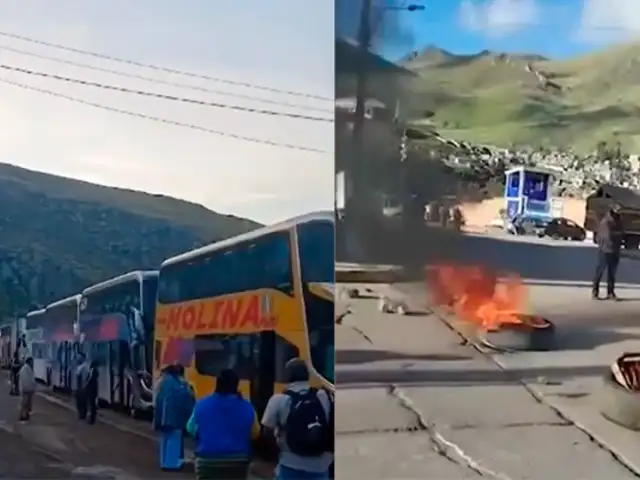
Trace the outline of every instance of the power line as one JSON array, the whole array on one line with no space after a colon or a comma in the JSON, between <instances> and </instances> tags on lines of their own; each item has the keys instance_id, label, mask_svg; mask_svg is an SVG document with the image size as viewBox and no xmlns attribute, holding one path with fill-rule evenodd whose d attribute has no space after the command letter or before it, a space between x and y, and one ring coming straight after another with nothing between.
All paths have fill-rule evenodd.
<instances>
[{"instance_id":1,"label":"power line","mask_svg":"<svg viewBox=\"0 0 640 480\"><path fill-rule=\"evenodd\" d=\"M3 50L14 53L81 68L120 76L149 82L178 88L198 91L237 98L269 104L306 110L332 113L334 109L284 102L219 90L193 85L162 80L147 76L130 73L68 60L57 57L27 51L4 45L0 45L0 50Z\"/></svg>"},{"instance_id":2,"label":"power line","mask_svg":"<svg viewBox=\"0 0 640 480\"><path fill-rule=\"evenodd\" d=\"M121 109L89 101L52 91L24 84L0 77L0 82L20 88L49 95L55 97L100 109L129 116L190 129L212 134L249 142L302 151L326 154L331 154L331 152L315 148L284 143L244 136L227 132L220 131L197 125L185 123L173 120Z\"/></svg>"},{"instance_id":3,"label":"power line","mask_svg":"<svg viewBox=\"0 0 640 480\"><path fill-rule=\"evenodd\" d=\"M115 57L99 53L59 44L44 41L16 34L0 31L0 36L49 47L106 60L173 74L210 81L260 90L318 100L334 102L333 98L323 96L319 95L280 89L266 86L220 78L151 64L144 63L132 60Z\"/></svg>"},{"instance_id":4,"label":"power line","mask_svg":"<svg viewBox=\"0 0 640 480\"><path fill-rule=\"evenodd\" d=\"M326 122L334 122L333 118L319 117L286 112L279 112L270 110L232 105L216 102L209 102L196 99L145 91L143 90L134 89L67 77L4 64L0 64L0 69L51 79L59 81L124 93L133 94L141 96L192 104L202 106L220 108L257 114L276 116L281 116L295 119Z\"/></svg>"}]
</instances>

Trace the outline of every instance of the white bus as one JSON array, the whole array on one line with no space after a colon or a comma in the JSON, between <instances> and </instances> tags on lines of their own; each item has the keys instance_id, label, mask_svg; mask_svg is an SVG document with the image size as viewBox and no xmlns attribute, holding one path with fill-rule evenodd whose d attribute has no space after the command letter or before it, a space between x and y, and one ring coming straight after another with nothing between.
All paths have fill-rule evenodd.
<instances>
[{"instance_id":1,"label":"white bus","mask_svg":"<svg viewBox=\"0 0 640 480\"><path fill-rule=\"evenodd\" d=\"M46 308L47 316L51 332L46 336L46 340L49 344L51 360L49 366L48 378L46 383L55 390L65 393L70 393L74 388L75 377L73 373L77 365L77 339L75 334L79 318L81 295L77 294L49 304Z\"/></svg>"},{"instance_id":2,"label":"white bus","mask_svg":"<svg viewBox=\"0 0 640 480\"><path fill-rule=\"evenodd\" d=\"M26 314L25 337L25 349L23 359L32 357L34 362L34 372L36 380L45 383L47 375L47 369L50 359L50 352L47 344L45 341L45 330L48 320L45 309L34 310Z\"/></svg>"},{"instance_id":3,"label":"white bus","mask_svg":"<svg viewBox=\"0 0 640 480\"><path fill-rule=\"evenodd\" d=\"M153 322L157 290L158 271L134 271L86 288L82 293L79 323L79 331L83 341L83 349L89 358L98 362L99 380L98 402L118 410L123 410L135 416L140 411L149 411L152 406L152 400Z\"/></svg>"}]
</instances>

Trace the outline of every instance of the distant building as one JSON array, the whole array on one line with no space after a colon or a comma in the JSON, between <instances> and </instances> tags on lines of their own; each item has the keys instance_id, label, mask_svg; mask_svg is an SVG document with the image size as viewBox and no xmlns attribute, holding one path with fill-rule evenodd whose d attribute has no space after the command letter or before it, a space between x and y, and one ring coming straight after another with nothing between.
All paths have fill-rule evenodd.
<instances>
[{"instance_id":1,"label":"distant building","mask_svg":"<svg viewBox=\"0 0 640 480\"><path fill-rule=\"evenodd\" d=\"M386 105L382 102L374 98L367 98L365 101L365 118L370 120L373 119L389 119L390 113ZM356 97L347 97L343 98L337 98L335 101L336 114L355 114L357 101Z\"/></svg>"}]
</instances>

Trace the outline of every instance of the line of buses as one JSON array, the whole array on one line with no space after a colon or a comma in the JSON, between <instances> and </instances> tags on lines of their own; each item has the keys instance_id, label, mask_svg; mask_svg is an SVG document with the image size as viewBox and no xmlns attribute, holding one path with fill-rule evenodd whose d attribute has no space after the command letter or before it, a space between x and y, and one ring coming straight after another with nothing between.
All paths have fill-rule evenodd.
<instances>
[{"instance_id":1,"label":"line of buses","mask_svg":"<svg viewBox=\"0 0 640 480\"><path fill-rule=\"evenodd\" d=\"M35 374L40 382L59 392L69 393L75 389L75 372L80 352L99 363L99 401L102 405L137 416L146 416L153 411L153 380L165 365L179 363L186 367L186 377L199 397L213 391L218 372L232 367L240 377L242 392L261 412L271 394L284 388L284 365L292 357L302 357L308 362L314 385L334 389L334 218L332 213L317 213L299 217L200 248L165 260L158 271L135 271L91 286L76 295L60 300L0 327L0 360L7 366L15 349L33 357Z\"/></svg>"}]
</instances>

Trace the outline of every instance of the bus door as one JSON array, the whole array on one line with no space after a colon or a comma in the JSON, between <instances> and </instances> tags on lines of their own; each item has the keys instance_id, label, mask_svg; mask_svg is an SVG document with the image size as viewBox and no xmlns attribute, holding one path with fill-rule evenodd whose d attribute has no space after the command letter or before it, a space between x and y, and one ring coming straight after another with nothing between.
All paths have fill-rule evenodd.
<instances>
[{"instance_id":1,"label":"bus door","mask_svg":"<svg viewBox=\"0 0 640 480\"><path fill-rule=\"evenodd\" d=\"M71 363L71 351L73 347L71 341L60 342L60 385L64 391L68 392L71 391L71 378L72 374L71 369L72 368Z\"/></svg>"},{"instance_id":2,"label":"bus door","mask_svg":"<svg viewBox=\"0 0 640 480\"><path fill-rule=\"evenodd\" d=\"M276 335L274 331L264 331L256 333L252 336L252 359L250 385L251 402L256 410L259 417L261 417L268 401L274 392L274 384L276 379L275 360Z\"/></svg>"},{"instance_id":3,"label":"bus door","mask_svg":"<svg viewBox=\"0 0 640 480\"><path fill-rule=\"evenodd\" d=\"M129 347L128 342L121 340L109 342L109 368L110 402L112 406L125 406L125 401L127 392L126 387L125 367L129 358Z\"/></svg>"},{"instance_id":4,"label":"bus door","mask_svg":"<svg viewBox=\"0 0 640 480\"><path fill-rule=\"evenodd\" d=\"M98 402L101 406L108 405L112 400L111 390L112 382L110 365L112 356L111 354L110 341L97 341L91 342L90 349L91 353L90 358L92 361L96 361L98 374Z\"/></svg>"}]
</instances>

